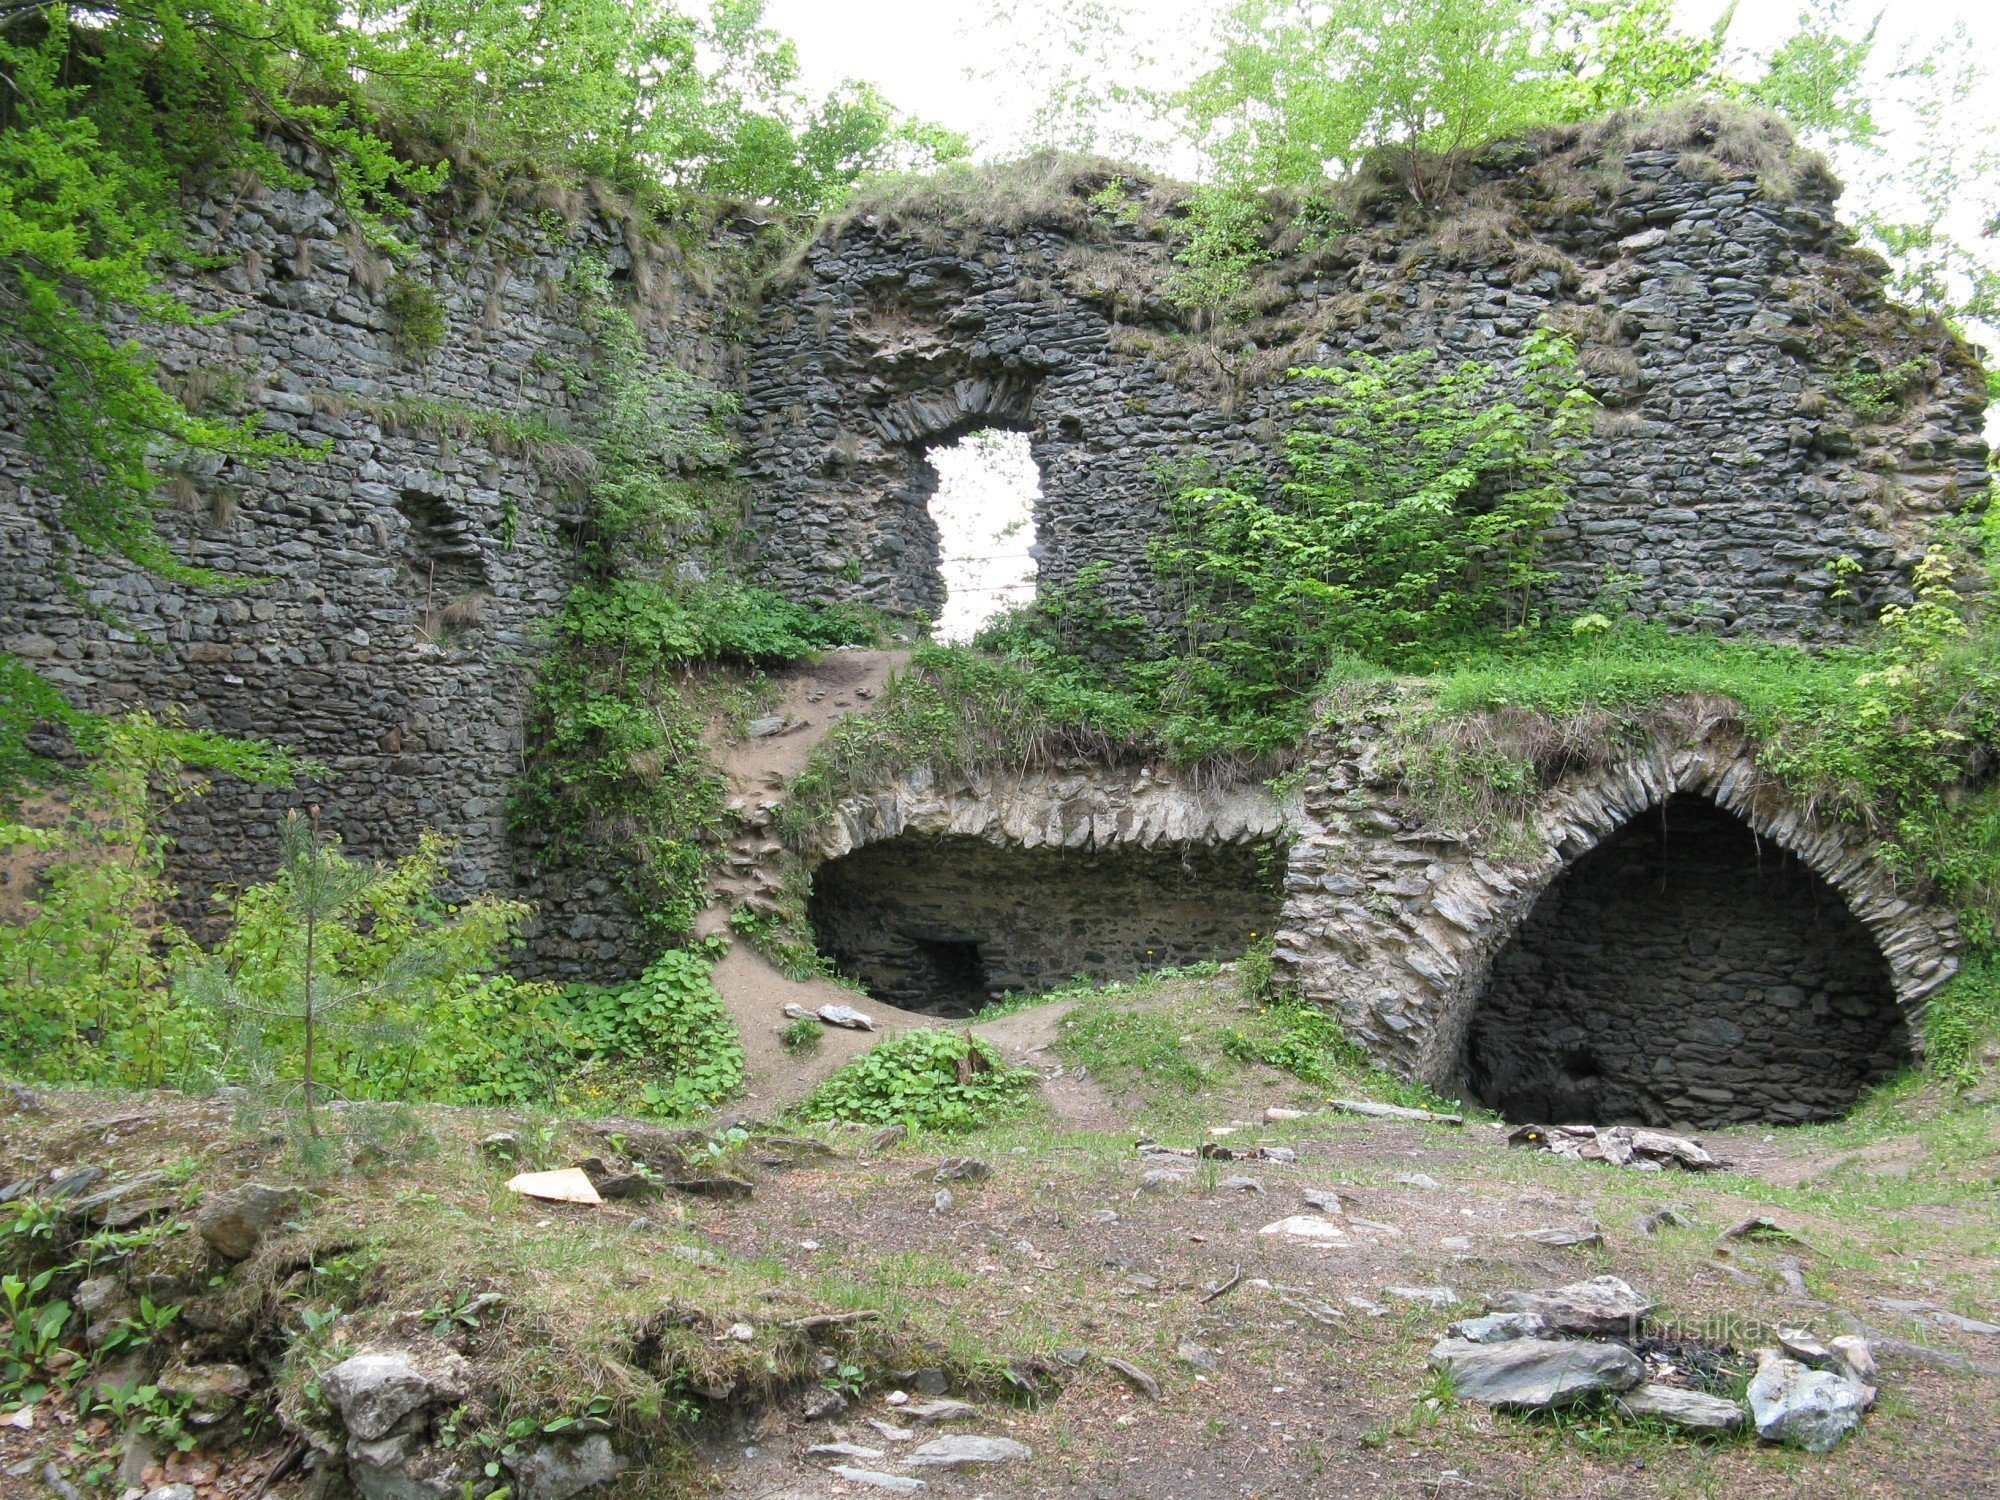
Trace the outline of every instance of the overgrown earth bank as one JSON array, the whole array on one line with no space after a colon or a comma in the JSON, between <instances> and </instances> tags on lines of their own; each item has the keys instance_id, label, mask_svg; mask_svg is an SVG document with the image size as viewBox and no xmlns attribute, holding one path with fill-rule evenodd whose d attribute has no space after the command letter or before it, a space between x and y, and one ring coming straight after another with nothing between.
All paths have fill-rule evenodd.
<instances>
[{"instance_id":1,"label":"overgrown earth bank","mask_svg":"<svg viewBox=\"0 0 2000 1500\"><path fill-rule=\"evenodd\" d=\"M949 1132L813 1122L887 1095L853 1082L784 1117L675 1128L629 1119L357 1104L323 1111L320 1134L294 1133L243 1098L13 1088L0 1115L8 1320L0 1472L8 1495L139 1492L165 1500L360 1495L415 1500L478 1494L816 1496L897 1492L1008 1495L1974 1495L2000 1463L1995 1107L1909 1081L1878 1092L1841 1125L1707 1132L1708 1171L1607 1147L1562 1155L1503 1125L1422 1108L1435 1102L1374 1072L1311 1015L1256 999L1231 970L1206 970L1069 994L990 1026L1006 1047ZM569 1169L595 1188L596 1203L556 1202L509 1189L518 1174Z\"/></svg>"}]
</instances>

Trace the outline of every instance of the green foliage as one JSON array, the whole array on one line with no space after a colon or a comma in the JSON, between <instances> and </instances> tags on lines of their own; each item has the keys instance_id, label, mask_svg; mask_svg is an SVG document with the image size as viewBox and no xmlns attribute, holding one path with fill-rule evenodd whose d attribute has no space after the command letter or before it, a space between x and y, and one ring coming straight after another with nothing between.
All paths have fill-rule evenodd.
<instances>
[{"instance_id":1,"label":"green foliage","mask_svg":"<svg viewBox=\"0 0 2000 1500\"><path fill-rule=\"evenodd\" d=\"M989 1044L965 1032L942 1028L911 1030L881 1042L827 1079L796 1110L803 1119L869 1124L903 1123L913 1130L961 1132L985 1125L1014 1109L1036 1080L1033 1071L1009 1067Z\"/></svg>"},{"instance_id":2,"label":"green foliage","mask_svg":"<svg viewBox=\"0 0 2000 1500\"><path fill-rule=\"evenodd\" d=\"M1798 14L1796 26L1764 60L1764 73L1744 90L1751 98L1783 114L1800 133L1828 144L1866 145L1879 134L1866 77L1881 19L1880 11L1855 31L1847 26L1845 0L1807 0Z\"/></svg>"},{"instance_id":3,"label":"green foliage","mask_svg":"<svg viewBox=\"0 0 2000 1500\"><path fill-rule=\"evenodd\" d=\"M1549 119L1584 120L1717 89L1723 84L1721 66L1735 5L1727 5L1706 33L1680 31L1672 0L1569 0L1550 9L1546 22L1550 45L1539 55L1537 71Z\"/></svg>"},{"instance_id":4,"label":"green foliage","mask_svg":"<svg viewBox=\"0 0 2000 1500\"><path fill-rule=\"evenodd\" d=\"M1265 240L1270 218L1257 196L1240 188L1213 185L1196 188L1187 205L1187 241L1175 252L1173 269L1163 284L1164 295L1181 306L1225 315L1240 304L1251 288L1256 268L1272 257Z\"/></svg>"},{"instance_id":5,"label":"green foliage","mask_svg":"<svg viewBox=\"0 0 2000 1500\"><path fill-rule=\"evenodd\" d=\"M82 719L55 688L15 656L0 651L0 813L15 807L23 786L45 778L52 768L29 748L29 737L44 726L74 729Z\"/></svg>"},{"instance_id":6,"label":"green foliage","mask_svg":"<svg viewBox=\"0 0 2000 1500\"><path fill-rule=\"evenodd\" d=\"M1315 1088L1331 1089L1343 1074L1367 1073L1373 1065L1366 1053L1346 1036L1336 1017L1320 1006L1275 999L1259 1009L1251 1019L1222 1033L1222 1050L1239 1061L1256 1062L1284 1070Z\"/></svg>"},{"instance_id":7,"label":"green foliage","mask_svg":"<svg viewBox=\"0 0 2000 1500\"><path fill-rule=\"evenodd\" d=\"M171 1001L165 983L170 964L191 948L186 936L159 912L173 891L164 878L166 843L154 824L156 809L201 794L207 783L188 771L208 770L285 786L298 767L267 747L186 728L176 717L141 713L79 725L79 736L91 757L69 796L65 819L53 829L0 823L0 850L24 853L41 866L21 919L0 924L0 1066L25 1077L152 1087L178 1078L207 1054L208 1042L196 1020Z\"/></svg>"},{"instance_id":8,"label":"green foliage","mask_svg":"<svg viewBox=\"0 0 2000 1500\"><path fill-rule=\"evenodd\" d=\"M1864 421L1882 421L1894 417L1913 393L1925 367L1923 359L1911 358L1884 371L1874 359L1859 360L1837 372L1831 382L1835 392Z\"/></svg>"},{"instance_id":9,"label":"green foliage","mask_svg":"<svg viewBox=\"0 0 2000 1500\"><path fill-rule=\"evenodd\" d=\"M705 902L709 845L722 827L726 789L703 744L705 725L681 690L690 669L701 663L769 664L873 636L872 626L844 613L814 611L764 591L725 584L668 586L631 578L574 589L555 625L552 647L534 688L533 751L510 808L515 827L544 839L554 854L578 859L617 855L620 879L639 913L663 936L686 931Z\"/></svg>"},{"instance_id":10,"label":"green foliage","mask_svg":"<svg viewBox=\"0 0 2000 1500\"><path fill-rule=\"evenodd\" d=\"M432 894L443 875L443 839L426 829L416 852L392 867L363 864L341 855L338 839L321 834L317 819L293 811L280 824L280 866L273 880L247 890L231 904L232 930L212 955L187 964L176 983L185 1010L230 1031L230 1053L219 1059L222 1066L301 1103L308 1133L318 1134L314 1092L323 1077L350 1080L362 1089L394 1079L393 1094L404 1094L426 1060L423 1022L439 1000L493 969L528 908L483 896L454 911Z\"/></svg>"},{"instance_id":11,"label":"green foliage","mask_svg":"<svg viewBox=\"0 0 2000 1500\"><path fill-rule=\"evenodd\" d=\"M824 1024L813 1016L799 1016L788 1023L780 1032L781 1045L789 1052L798 1055L807 1055L817 1052L823 1040Z\"/></svg>"},{"instance_id":12,"label":"green foliage","mask_svg":"<svg viewBox=\"0 0 2000 1500\"><path fill-rule=\"evenodd\" d=\"M599 1065L639 1064L638 1108L645 1113L680 1119L712 1108L741 1090L745 1057L738 1035L711 980L714 945L666 951L635 980L612 986L574 986L563 992L555 1013L565 1024L557 1034L572 1052Z\"/></svg>"},{"instance_id":13,"label":"green foliage","mask_svg":"<svg viewBox=\"0 0 2000 1500\"><path fill-rule=\"evenodd\" d=\"M1163 707L1202 716L1247 735L1261 719L1292 725L1332 660L1345 653L1397 668L1421 664L1455 641L1500 621L1518 628L1532 617L1540 533L1571 495L1570 465L1593 403L1582 388L1568 344L1539 332L1530 337L1510 391L1491 367L1471 363L1434 373L1428 353L1357 357L1352 368L1303 371L1324 389L1299 404L1308 418L1285 438L1291 476L1274 499L1228 486L1186 490L1172 506L1178 526L1156 555L1163 574L1188 584L1185 651L1162 682Z\"/></svg>"},{"instance_id":14,"label":"green foliage","mask_svg":"<svg viewBox=\"0 0 2000 1500\"><path fill-rule=\"evenodd\" d=\"M396 339L408 355L420 360L435 350L441 342L447 326L443 305L436 291L428 283L400 271L390 279L384 294L384 306Z\"/></svg>"},{"instance_id":15,"label":"green foliage","mask_svg":"<svg viewBox=\"0 0 2000 1500\"><path fill-rule=\"evenodd\" d=\"M1578 0L1546 5L1507 0L1235 0L1216 22L1215 63L1169 101L1219 181L1267 186L1314 187L1331 171L1352 171L1370 152L1391 151L1409 189L1420 202L1441 197L1466 154L1486 140L1552 121L1579 118L1697 90L1712 80L1721 50L1721 28L1701 38L1674 31L1668 0Z\"/></svg>"}]
</instances>

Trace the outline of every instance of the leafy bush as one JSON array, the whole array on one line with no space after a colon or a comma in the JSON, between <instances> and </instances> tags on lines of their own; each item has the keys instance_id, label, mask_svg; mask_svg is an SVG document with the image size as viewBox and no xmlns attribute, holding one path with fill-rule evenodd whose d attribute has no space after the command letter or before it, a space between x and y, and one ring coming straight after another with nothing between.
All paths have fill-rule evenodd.
<instances>
[{"instance_id":1,"label":"leafy bush","mask_svg":"<svg viewBox=\"0 0 2000 1500\"><path fill-rule=\"evenodd\" d=\"M797 1109L803 1119L869 1124L903 1123L913 1130L960 1132L974 1129L1019 1106L1023 1093L1036 1083L1032 1071L1009 1067L989 1044L962 1031L927 1027L884 1040L825 1080Z\"/></svg>"},{"instance_id":2,"label":"leafy bush","mask_svg":"<svg viewBox=\"0 0 2000 1500\"><path fill-rule=\"evenodd\" d=\"M815 1017L803 1016L795 1018L780 1031L780 1041L785 1050L794 1054L809 1054L817 1052L823 1040L824 1024Z\"/></svg>"},{"instance_id":3,"label":"leafy bush","mask_svg":"<svg viewBox=\"0 0 2000 1500\"><path fill-rule=\"evenodd\" d=\"M1333 1087L1342 1074L1367 1073L1374 1066L1364 1051L1346 1035L1337 1018L1325 1008L1295 1001L1275 1000L1262 1007L1252 1020L1223 1032L1222 1051L1239 1061L1256 1062L1284 1070L1308 1084L1321 1089Z\"/></svg>"},{"instance_id":4,"label":"leafy bush","mask_svg":"<svg viewBox=\"0 0 2000 1500\"><path fill-rule=\"evenodd\" d=\"M741 1041L711 980L712 962L719 944L692 949L671 949L661 955L635 980L612 986L574 986L564 991L555 1010L566 1029L565 1044L576 1054L605 1064L640 1064L640 1111L676 1119L697 1114L733 1096L741 1088L745 1060Z\"/></svg>"},{"instance_id":5,"label":"leafy bush","mask_svg":"<svg viewBox=\"0 0 2000 1500\"><path fill-rule=\"evenodd\" d=\"M66 815L53 829L0 822L0 851L21 851L41 865L19 920L0 923L0 1066L26 1078L150 1087L181 1080L220 1055L214 1035L166 993L170 966L192 948L187 936L161 913L173 891L164 878L166 842L155 826L156 809L201 794L207 783L189 770L208 770L284 786L298 769L288 756L263 745L187 728L174 715L139 712L111 720L74 719L76 735L91 757L69 793Z\"/></svg>"}]
</instances>

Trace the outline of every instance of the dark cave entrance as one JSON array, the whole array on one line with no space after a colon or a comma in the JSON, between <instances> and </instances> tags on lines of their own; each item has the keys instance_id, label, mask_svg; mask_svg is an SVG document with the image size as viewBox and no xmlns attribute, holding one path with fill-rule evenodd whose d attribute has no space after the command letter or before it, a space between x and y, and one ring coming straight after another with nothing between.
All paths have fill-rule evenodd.
<instances>
[{"instance_id":1,"label":"dark cave entrance","mask_svg":"<svg viewBox=\"0 0 2000 1500\"><path fill-rule=\"evenodd\" d=\"M1240 957L1254 937L1270 933L1280 911L1283 861L1273 846L1201 845L1021 850L970 837L904 836L867 845L818 869L807 908L820 950L875 997L906 1008L951 1017L972 1015L1003 993L1044 991L1076 979L1127 979L1163 967Z\"/></svg>"},{"instance_id":2,"label":"dark cave entrance","mask_svg":"<svg viewBox=\"0 0 2000 1500\"><path fill-rule=\"evenodd\" d=\"M1908 1061L1909 1038L1885 962L1869 933L1832 888L1793 854L1759 840L1749 826L1700 797L1676 796L1615 834L1554 880L1512 940L1499 953L1469 1026L1466 1083L1479 1101L1514 1121L1707 1126L1750 1121L1797 1122L1838 1116L1868 1087Z\"/></svg>"}]
</instances>

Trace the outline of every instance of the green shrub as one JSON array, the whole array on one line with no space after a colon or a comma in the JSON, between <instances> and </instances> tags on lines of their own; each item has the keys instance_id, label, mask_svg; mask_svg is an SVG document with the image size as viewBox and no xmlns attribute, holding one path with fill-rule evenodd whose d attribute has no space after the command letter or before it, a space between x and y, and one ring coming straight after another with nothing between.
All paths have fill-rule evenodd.
<instances>
[{"instance_id":1,"label":"green shrub","mask_svg":"<svg viewBox=\"0 0 2000 1500\"><path fill-rule=\"evenodd\" d=\"M885 1040L832 1075L798 1106L797 1113L804 1119L869 1124L903 1123L913 1130L963 1132L984 1125L1016 1108L1036 1077L1030 1070L1009 1067L989 1044L962 1031L936 1028L910 1031Z\"/></svg>"},{"instance_id":2,"label":"green shrub","mask_svg":"<svg viewBox=\"0 0 2000 1500\"><path fill-rule=\"evenodd\" d=\"M824 1024L814 1017L802 1016L794 1019L780 1031L781 1045L789 1052L796 1054L808 1054L817 1052L823 1040Z\"/></svg>"},{"instance_id":3,"label":"green shrub","mask_svg":"<svg viewBox=\"0 0 2000 1500\"><path fill-rule=\"evenodd\" d=\"M385 306L392 332L402 349L414 358L422 359L439 346L448 327L443 305L434 288L427 283L404 273L399 273L390 279L386 289Z\"/></svg>"},{"instance_id":4,"label":"green shrub","mask_svg":"<svg viewBox=\"0 0 2000 1500\"><path fill-rule=\"evenodd\" d=\"M0 923L0 1068L31 1079L144 1087L180 1082L219 1061L224 1046L214 1030L171 998L165 981L173 964L192 951L191 941L160 910L173 893L165 878L166 840L156 827L158 810L201 793L207 784L188 771L202 768L277 785L288 784L297 767L285 754L262 745L189 729L174 715L139 712L109 720L72 719L73 729L90 757L80 778L69 787L67 814L54 829L0 822L0 852L22 853L41 866L18 920Z\"/></svg>"}]
</instances>

